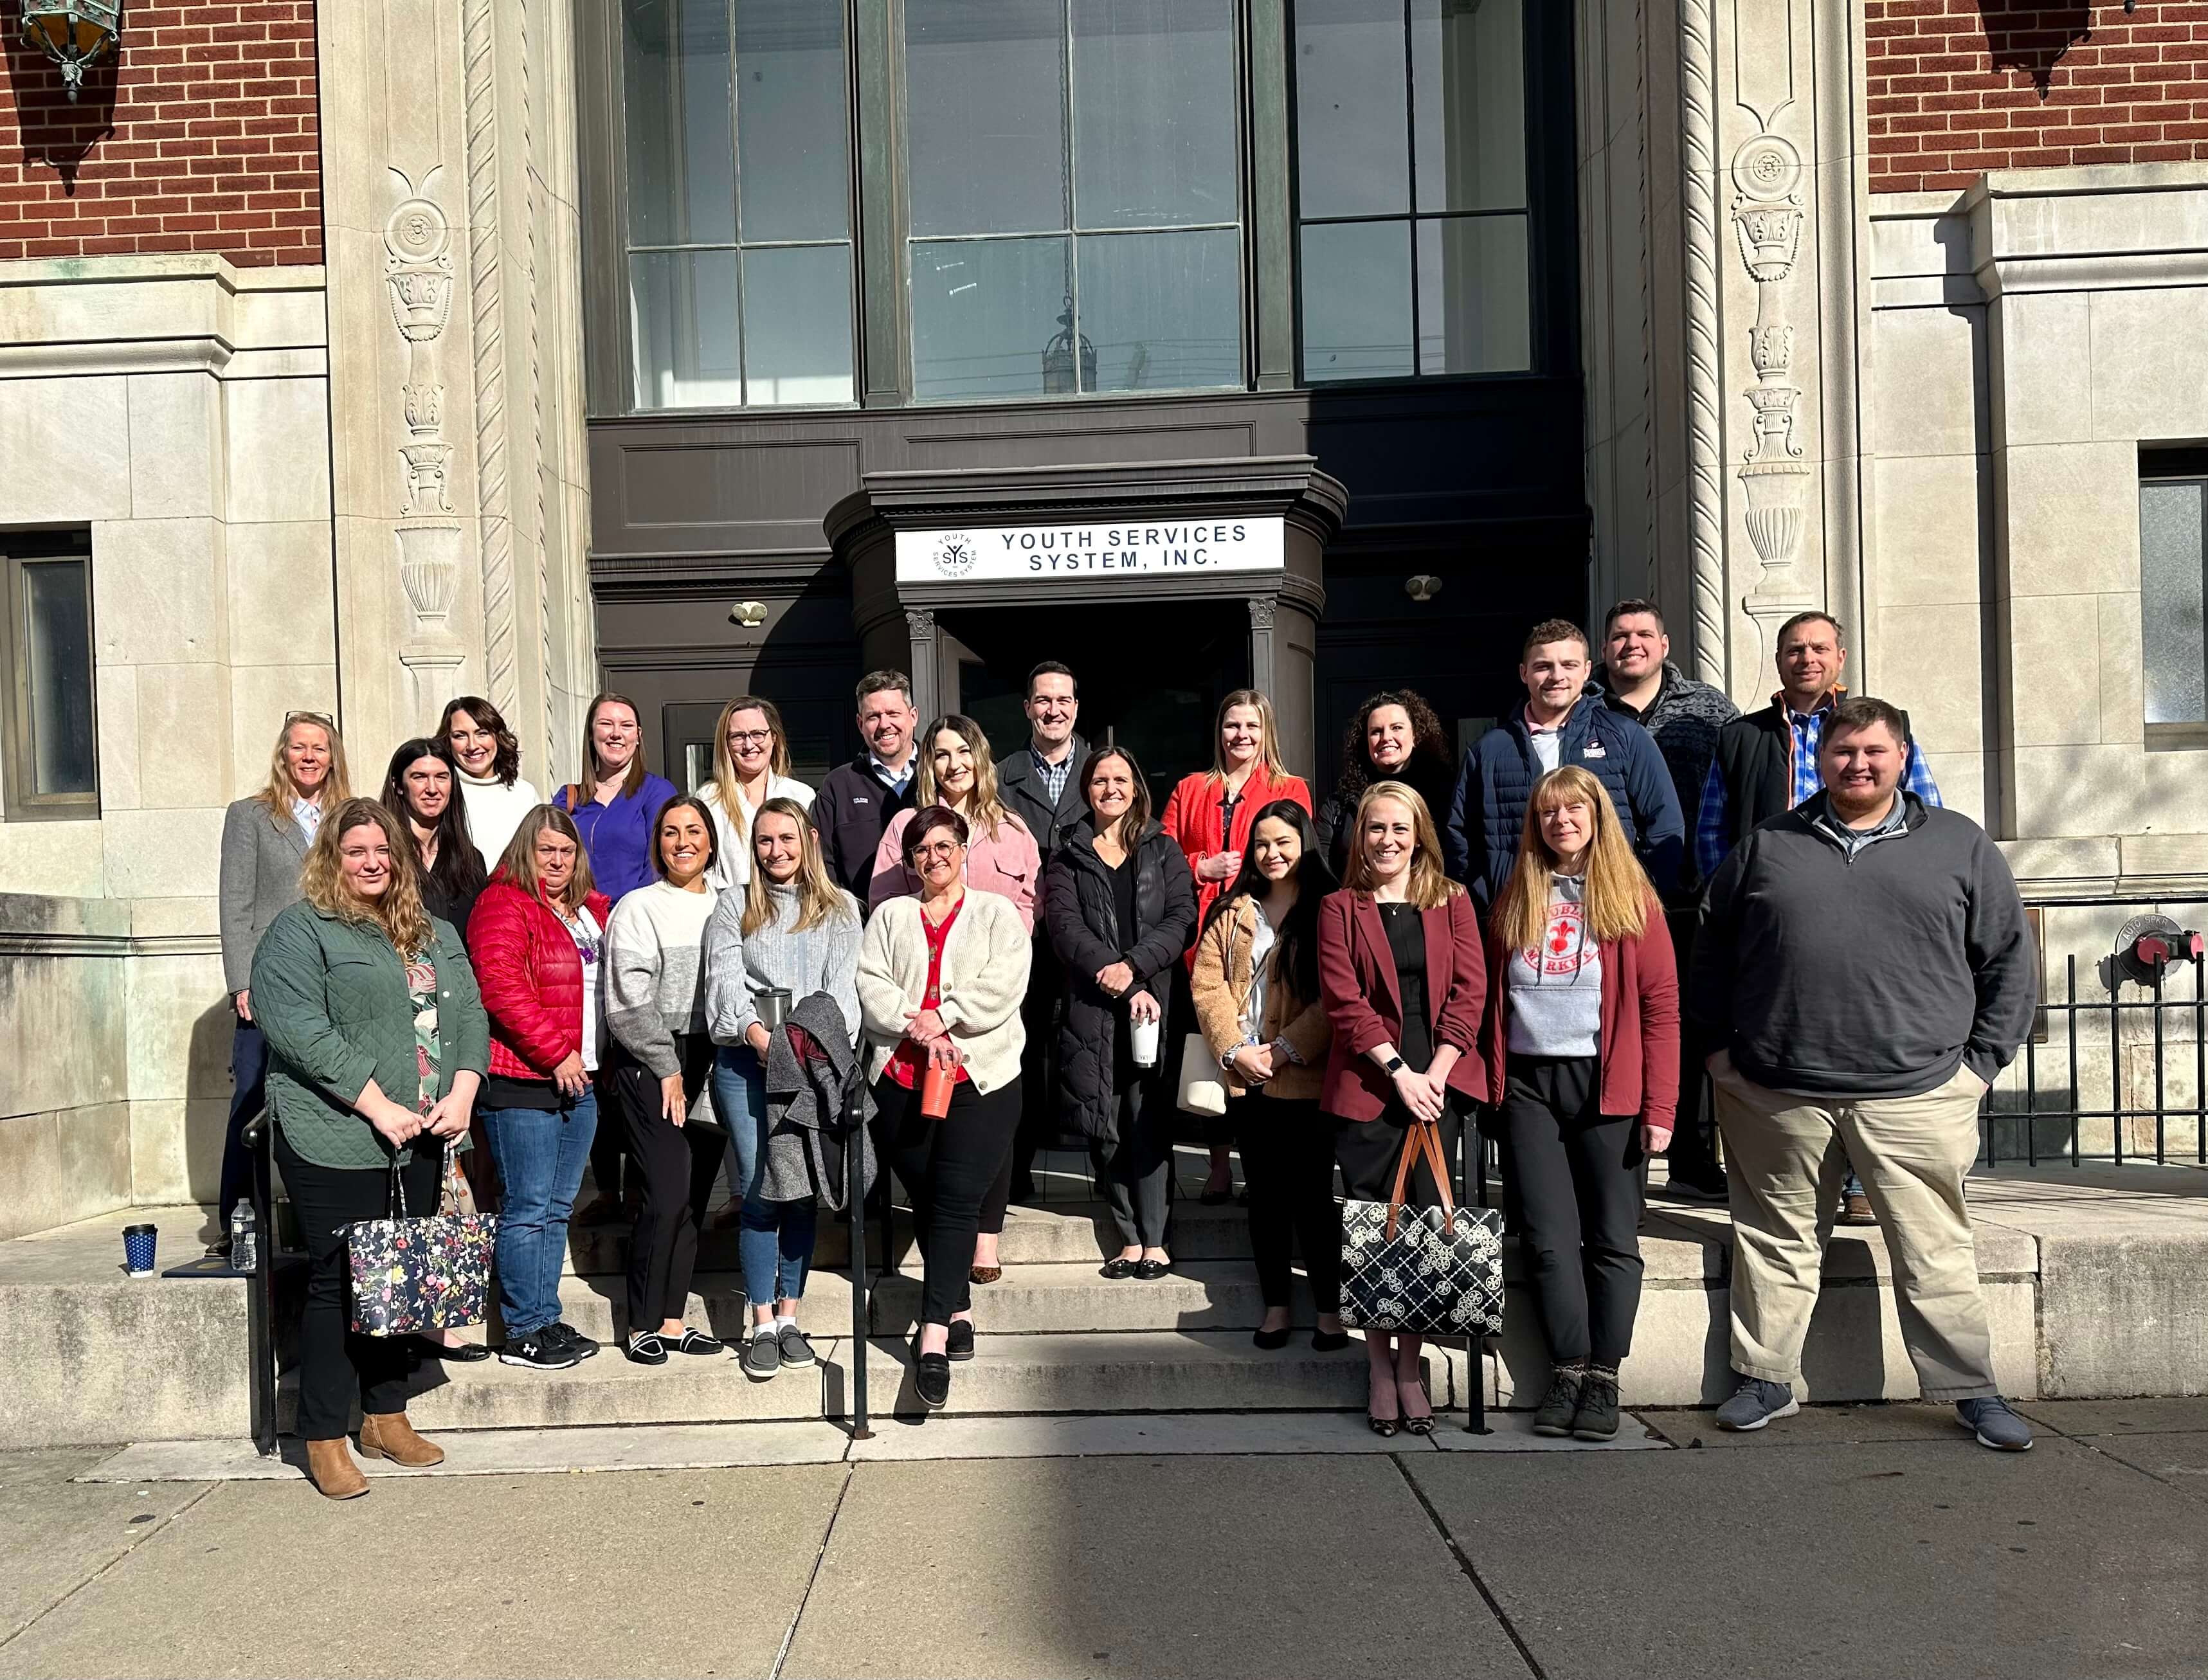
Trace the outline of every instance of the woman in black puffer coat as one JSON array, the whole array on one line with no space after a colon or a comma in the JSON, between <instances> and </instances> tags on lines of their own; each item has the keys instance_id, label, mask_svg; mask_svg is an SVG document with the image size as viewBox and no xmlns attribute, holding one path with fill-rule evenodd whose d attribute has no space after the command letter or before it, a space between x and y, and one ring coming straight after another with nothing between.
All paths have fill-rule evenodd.
<instances>
[{"instance_id":1,"label":"woman in black puffer coat","mask_svg":"<svg viewBox=\"0 0 2208 1680\"><path fill-rule=\"evenodd\" d=\"M1382 691L1367 699L1351 719L1342 738L1339 768L1332 791L1316 813L1314 823L1336 879L1346 879L1353 835L1354 816L1364 791L1371 783L1392 779L1406 783L1419 793L1431 812L1447 813L1453 797L1459 769L1440 721L1431 705L1414 690Z\"/></svg>"},{"instance_id":2,"label":"woman in black puffer coat","mask_svg":"<svg viewBox=\"0 0 2208 1680\"><path fill-rule=\"evenodd\" d=\"M1045 922L1065 980L1060 1088L1067 1121L1086 1137L1122 1240L1122 1251L1102 1268L1106 1277L1160 1278L1170 1269L1165 1243L1173 1102L1162 1028L1197 920L1194 879L1181 849L1151 817L1148 786L1131 753L1108 746L1092 752L1078 774L1091 813L1062 844L1044 875ZM1160 1048L1153 1066L1137 1067L1131 1058L1130 1028L1135 1020L1158 1023Z\"/></svg>"}]
</instances>

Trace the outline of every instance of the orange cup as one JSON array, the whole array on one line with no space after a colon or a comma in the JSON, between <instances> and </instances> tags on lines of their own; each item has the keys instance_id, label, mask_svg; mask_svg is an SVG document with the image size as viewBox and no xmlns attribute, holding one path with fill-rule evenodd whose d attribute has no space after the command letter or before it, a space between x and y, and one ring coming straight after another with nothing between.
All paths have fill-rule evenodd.
<instances>
[{"instance_id":1,"label":"orange cup","mask_svg":"<svg viewBox=\"0 0 2208 1680\"><path fill-rule=\"evenodd\" d=\"M955 1083L955 1070L932 1064L924 1071L921 1089L921 1111L930 1119L940 1120L947 1117Z\"/></svg>"}]
</instances>

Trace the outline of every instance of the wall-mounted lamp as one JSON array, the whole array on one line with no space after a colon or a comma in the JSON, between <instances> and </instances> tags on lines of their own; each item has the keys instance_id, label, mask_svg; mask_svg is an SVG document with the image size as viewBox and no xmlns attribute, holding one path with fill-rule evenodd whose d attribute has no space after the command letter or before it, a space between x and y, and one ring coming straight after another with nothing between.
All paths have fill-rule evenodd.
<instances>
[{"instance_id":1,"label":"wall-mounted lamp","mask_svg":"<svg viewBox=\"0 0 2208 1680\"><path fill-rule=\"evenodd\" d=\"M85 69L111 47L118 47L123 0L23 0L24 36L60 66L69 100L77 101Z\"/></svg>"},{"instance_id":2,"label":"wall-mounted lamp","mask_svg":"<svg viewBox=\"0 0 2208 1680\"><path fill-rule=\"evenodd\" d=\"M1443 579L1434 574L1413 574L1404 585L1405 592L1415 602L1423 603L1431 600L1440 592L1443 585Z\"/></svg>"},{"instance_id":3,"label":"wall-mounted lamp","mask_svg":"<svg viewBox=\"0 0 2208 1680\"><path fill-rule=\"evenodd\" d=\"M765 603L753 599L733 603L729 615L730 621L746 628L757 628L765 622L768 610Z\"/></svg>"}]
</instances>

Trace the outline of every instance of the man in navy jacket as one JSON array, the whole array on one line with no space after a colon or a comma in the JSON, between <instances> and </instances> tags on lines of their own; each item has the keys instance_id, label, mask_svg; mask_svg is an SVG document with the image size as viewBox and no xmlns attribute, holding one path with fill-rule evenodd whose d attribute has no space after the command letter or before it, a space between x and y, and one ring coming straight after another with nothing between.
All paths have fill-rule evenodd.
<instances>
[{"instance_id":1,"label":"man in navy jacket","mask_svg":"<svg viewBox=\"0 0 2208 1680\"><path fill-rule=\"evenodd\" d=\"M1492 903L1513 868L1532 789L1543 774L1564 765L1577 765L1595 775L1610 794L1624 832L1660 893L1672 892L1679 878L1686 843L1683 819L1671 777L1655 742L1641 725L1606 708L1599 697L1587 693L1592 659L1586 632L1568 621L1551 620L1535 626L1527 637L1519 672L1527 699L1467 753L1449 814L1444 844L1448 873L1466 884L1483 912Z\"/></svg>"}]
</instances>

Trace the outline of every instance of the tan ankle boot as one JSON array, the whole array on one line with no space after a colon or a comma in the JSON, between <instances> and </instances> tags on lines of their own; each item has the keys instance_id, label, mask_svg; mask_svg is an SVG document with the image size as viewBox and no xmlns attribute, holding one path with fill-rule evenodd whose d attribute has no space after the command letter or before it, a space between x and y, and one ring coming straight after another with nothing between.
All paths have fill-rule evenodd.
<instances>
[{"instance_id":1,"label":"tan ankle boot","mask_svg":"<svg viewBox=\"0 0 2208 1680\"><path fill-rule=\"evenodd\" d=\"M327 1440L310 1440L306 1443L309 1478L319 1491L330 1499L341 1500L355 1498L369 1492L368 1482L352 1457L345 1437Z\"/></svg>"},{"instance_id":2,"label":"tan ankle boot","mask_svg":"<svg viewBox=\"0 0 2208 1680\"><path fill-rule=\"evenodd\" d=\"M360 1450L364 1457L386 1460L409 1467L429 1467L441 1463L446 1456L441 1449L429 1443L415 1431L404 1412L387 1414L367 1414L363 1419L359 1437Z\"/></svg>"}]
</instances>

